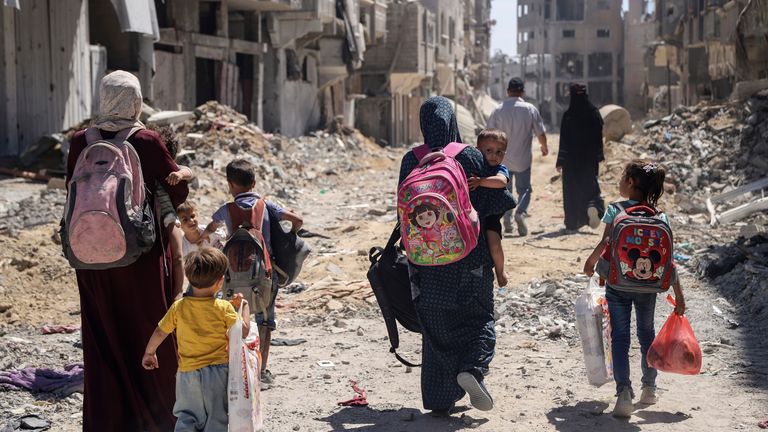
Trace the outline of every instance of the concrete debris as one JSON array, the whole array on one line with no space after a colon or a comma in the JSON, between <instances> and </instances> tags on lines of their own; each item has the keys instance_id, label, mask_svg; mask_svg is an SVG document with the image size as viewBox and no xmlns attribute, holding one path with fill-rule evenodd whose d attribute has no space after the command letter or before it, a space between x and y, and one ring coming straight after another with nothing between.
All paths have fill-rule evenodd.
<instances>
[{"instance_id":1,"label":"concrete debris","mask_svg":"<svg viewBox=\"0 0 768 432\"><path fill-rule=\"evenodd\" d=\"M632 123L630 113L623 107L616 105L607 105L600 108L600 113L604 123L603 128L603 135L607 140L618 141L626 135L632 132Z\"/></svg>"},{"instance_id":2,"label":"concrete debris","mask_svg":"<svg viewBox=\"0 0 768 432\"><path fill-rule=\"evenodd\" d=\"M497 298L495 314L497 319L497 331L503 332L526 333L539 339L549 338L554 339L562 338L571 339L578 336L575 327L574 299L584 290L588 283L588 278L584 276L575 276L563 279L533 280L524 286L508 290Z\"/></svg>"},{"instance_id":3,"label":"concrete debris","mask_svg":"<svg viewBox=\"0 0 768 432\"><path fill-rule=\"evenodd\" d=\"M668 176L678 194L695 202L703 203L707 196L723 193L762 177L768 172L768 89L751 96L747 102L742 104L716 105L701 104L693 107L679 107L671 116L648 122L644 125L647 132L636 141L640 148L647 149L667 165ZM704 205L684 206L683 210L690 212L706 212Z\"/></svg>"},{"instance_id":4,"label":"concrete debris","mask_svg":"<svg viewBox=\"0 0 768 432\"><path fill-rule=\"evenodd\" d=\"M711 279L729 301L741 312L740 316L751 316L750 320L759 325L768 323L768 234L762 233L749 238L741 238L728 244L716 246L712 246L705 252L696 256L691 262L691 266L696 269L699 275Z\"/></svg>"}]
</instances>

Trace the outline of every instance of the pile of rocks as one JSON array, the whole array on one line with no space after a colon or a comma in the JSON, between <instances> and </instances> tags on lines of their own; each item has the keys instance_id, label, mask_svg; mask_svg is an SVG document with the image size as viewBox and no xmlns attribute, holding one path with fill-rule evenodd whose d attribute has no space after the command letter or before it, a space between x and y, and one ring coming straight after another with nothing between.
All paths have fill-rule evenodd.
<instances>
[{"instance_id":1,"label":"pile of rocks","mask_svg":"<svg viewBox=\"0 0 768 432\"><path fill-rule=\"evenodd\" d=\"M265 133L243 115L224 105L211 101L197 108L194 112L196 118L176 126L176 130L183 139L183 149L178 160L197 169L208 168L214 171L213 175L201 174L202 186L206 187L206 180L220 182L223 169L232 159L243 158L251 160L257 168L257 188L264 193L277 196L290 202L308 181L322 186L324 178L343 175L366 168L362 161L368 157L381 156L381 148L371 140L354 130L339 129L335 134L325 131L315 131L306 136L290 138L275 134Z\"/></svg>"},{"instance_id":2,"label":"pile of rocks","mask_svg":"<svg viewBox=\"0 0 768 432\"><path fill-rule=\"evenodd\" d=\"M692 264L697 270L699 275L709 278L720 291L723 296L729 299L732 304L736 305L741 316L749 316L751 322L759 326L768 324L768 233L761 233L748 238L741 237L735 241L724 245L712 246L705 252L696 256Z\"/></svg>"},{"instance_id":3,"label":"pile of rocks","mask_svg":"<svg viewBox=\"0 0 768 432\"><path fill-rule=\"evenodd\" d=\"M586 289L589 279L585 276L574 276L563 279L532 280L524 286L501 291L496 303L497 330L502 332L509 331L516 333L525 333L541 339L549 338L556 339L562 337L570 339L579 337L575 328L575 316L574 299Z\"/></svg>"},{"instance_id":4,"label":"pile of rocks","mask_svg":"<svg viewBox=\"0 0 768 432\"><path fill-rule=\"evenodd\" d=\"M766 175L768 171L768 90L753 95L744 105L708 105L702 104L692 107L679 107L672 115L662 119L649 121L645 123L646 134L638 138L639 147L652 153L667 166L670 178L677 191L700 203L708 196L724 192Z\"/></svg>"}]
</instances>

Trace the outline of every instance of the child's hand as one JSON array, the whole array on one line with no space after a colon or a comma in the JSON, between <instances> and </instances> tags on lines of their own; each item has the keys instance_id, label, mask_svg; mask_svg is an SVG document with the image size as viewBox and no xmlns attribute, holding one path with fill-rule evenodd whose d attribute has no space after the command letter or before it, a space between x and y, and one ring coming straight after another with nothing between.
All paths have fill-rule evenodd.
<instances>
[{"instance_id":1,"label":"child's hand","mask_svg":"<svg viewBox=\"0 0 768 432\"><path fill-rule=\"evenodd\" d=\"M156 353L149 353L145 352L142 361L142 366L147 370L151 370L159 368L159 365Z\"/></svg>"},{"instance_id":2,"label":"child's hand","mask_svg":"<svg viewBox=\"0 0 768 432\"><path fill-rule=\"evenodd\" d=\"M193 243L199 246L210 240L210 232L206 230L204 230L200 235L200 236L196 242Z\"/></svg>"},{"instance_id":3,"label":"child's hand","mask_svg":"<svg viewBox=\"0 0 768 432\"><path fill-rule=\"evenodd\" d=\"M240 309L241 305L244 300L243 294L239 293L235 294L230 302L235 308L236 309Z\"/></svg>"},{"instance_id":4,"label":"child's hand","mask_svg":"<svg viewBox=\"0 0 768 432\"><path fill-rule=\"evenodd\" d=\"M683 296L679 295L676 295L675 302L676 304L675 309L675 313L680 316L683 316L686 310L685 300Z\"/></svg>"},{"instance_id":5,"label":"child's hand","mask_svg":"<svg viewBox=\"0 0 768 432\"><path fill-rule=\"evenodd\" d=\"M482 180L482 178L476 177L470 177L468 180L468 184L471 191L473 191L479 187L480 187Z\"/></svg>"},{"instance_id":6,"label":"child's hand","mask_svg":"<svg viewBox=\"0 0 768 432\"><path fill-rule=\"evenodd\" d=\"M594 270L597 263L599 257L597 258L589 257L591 258L587 259L584 265L583 271L586 275L590 277L594 274Z\"/></svg>"},{"instance_id":7,"label":"child's hand","mask_svg":"<svg viewBox=\"0 0 768 432\"><path fill-rule=\"evenodd\" d=\"M181 182L183 178L181 172L177 171L176 172L172 172L166 179L166 181L169 185L174 186Z\"/></svg>"},{"instance_id":8,"label":"child's hand","mask_svg":"<svg viewBox=\"0 0 768 432\"><path fill-rule=\"evenodd\" d=\"M506 287L508 283L508 280L504 272L497 272L496 274L498 286L501 287Z\"/></svg>"}]
</instances>

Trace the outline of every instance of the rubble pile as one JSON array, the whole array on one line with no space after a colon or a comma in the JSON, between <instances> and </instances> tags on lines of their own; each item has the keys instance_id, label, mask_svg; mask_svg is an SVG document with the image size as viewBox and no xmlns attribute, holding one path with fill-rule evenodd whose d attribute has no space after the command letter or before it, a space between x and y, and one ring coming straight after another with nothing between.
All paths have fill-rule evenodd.
<instances>
[{"instance_id":1,"label":"rubble pile","mask_svg":"<svg viewBox=\"0 0 768 432\"><path fill-rule=\"evenodd\" d=\"M509 293L501 294L497 300L496 305L497 330L518 333L526 333L532 336L543 339L548 338L556 339L562 337L570 339L579 337L575 328L575 320L574 299L583 292L588 283L588 278L584 276L573 276L562 279L533 280L524 286L511 289Z\"/></svg>"},{"instance_id":2,"label":"rubble pile","mask_svg":"<svg viewBox=\"0 0 768 432\"><path fill-rule=\"evenodd\" d=\"M211 101L197 108L194 112L196 118L178 125L176 129L183 147L178 158L179 162L195 168L210 168L220 175L228 162L235 158L248 158L255 164L257 171L257 188L267 194L273 194L281 198L291 200L308 181L322 185L324 177L343 175L366 168L363 159L370 157L380 157L381 147L355 130L336 128L340 132L315 131L306 136L288 138L280 135L265 133L243 115L224 105Z\"/></svg>"},{"instance_id":3,"label":"rubble pile","mask_svg":"<svg viewBox=\"0 0 768 432\"><path fill-rule=\"evenodd\" d=\"M43 189L38 193L19 201L0 205L0 234L7 234L13 237L17 237L20 230L59 221L63 215L63 211L66 200L66 191L61 189Z\"/></svg>"},{"instance_id":4,"label":"rubble pile","mask_svg":"<svg viewBox=\"0 0 768 432\"><path fill-rule=\"evenodd\" d=\"M768 90L753 95L744 105L710 105L702 104L692 107L679 107L668 117L645 123L646 134L639 138L640 147L657 154L660 160L667 166L668 176L674 184L677 191L698 202L702 202L709 195L715 195L738 187L748 182L765 176L768 171Z\"/></svg>"},{"instance_id":5,"label":"rubble pile","mask_svg":"<svg viewBox=\"0 0 768 432\"><path fill-rule=\"evenodd\" d=\"M711 246L706 252L697 255L692 264L697 270L700 276L709 278L725 297L741 311L740 316L749 316L751 321L760 327L768 324L768 234L762 233L748 238L742 237L733 242L723 245ZM721 316L734 327L740 324L729 319L724 313L735 311L715 309L714 314Z\"/></svg>"}]
</instances>

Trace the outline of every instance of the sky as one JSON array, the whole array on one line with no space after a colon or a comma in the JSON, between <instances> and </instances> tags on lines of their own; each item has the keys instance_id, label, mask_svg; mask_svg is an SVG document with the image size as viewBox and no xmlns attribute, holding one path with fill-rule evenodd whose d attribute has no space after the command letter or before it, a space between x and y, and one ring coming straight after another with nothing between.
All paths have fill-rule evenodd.
<instances>
[{"instance_id":1,"label":"sky","mask_svg":"<svg viewBox=\"0 0 768 432\"><path fill-rule=\"evenodd\" d=\"M517 29L517 0L493 0L491 9L492 19L496 19L497 25L492 29L491 48L492 56L498 49L509 55L517 55L517 49L516 39ZM628 9L628 0L622 0L623 11Z\"/></svg>"}]
</instances>

